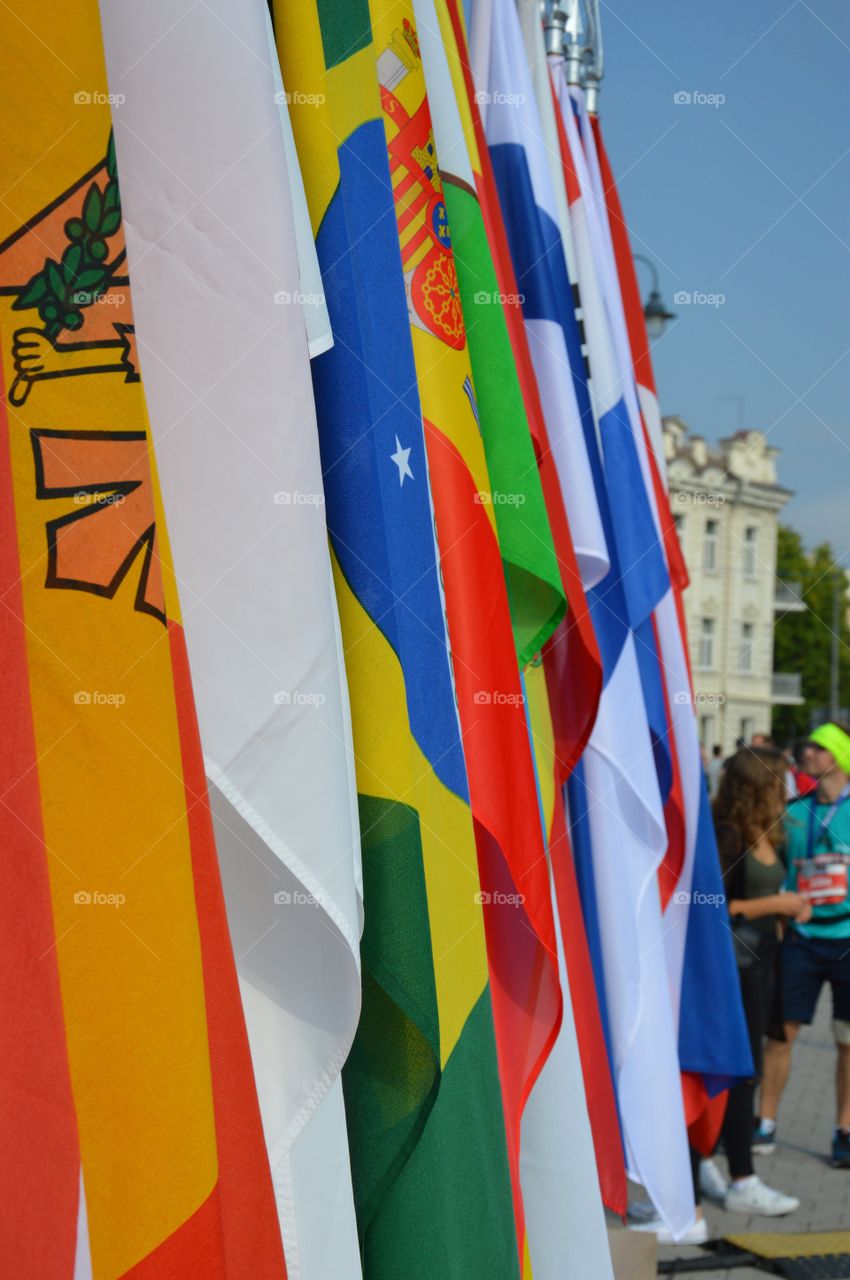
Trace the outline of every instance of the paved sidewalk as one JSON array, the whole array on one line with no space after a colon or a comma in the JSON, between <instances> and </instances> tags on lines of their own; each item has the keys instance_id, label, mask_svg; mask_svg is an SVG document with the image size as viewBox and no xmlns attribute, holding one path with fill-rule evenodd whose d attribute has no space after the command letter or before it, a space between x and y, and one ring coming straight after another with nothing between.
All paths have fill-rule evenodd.
<instances>
[{"instance_id":1,"label":"paved sidewalk","mask_svg":"<svg viewBox=\"0 0 850 1280\"><path fill-rule=\"evenodd\" d=\"M794 1050L791 1075L778 1118L779 1138L775 1155L755 1157L757 1174L769 1185L800 1198L800 1210L779 1220L728 1213L708 1201L704 1207L713 1238L753 1231L794 1233L850 1229L850 1170L833 1170L828 1160L835 1115L834 1086L835 1052L831 1032L831 994L824 988L813 1025L802 1030ZM700 1280L757 1280L765 1274L749 1267L730 1271L720 1270L700 1273ZM672 1246L659 1248L659 1259L704 1255L702 1250ZM725 1158L717 1156L718 1165L726 1172Z\"/></svg>"}]
</instances>

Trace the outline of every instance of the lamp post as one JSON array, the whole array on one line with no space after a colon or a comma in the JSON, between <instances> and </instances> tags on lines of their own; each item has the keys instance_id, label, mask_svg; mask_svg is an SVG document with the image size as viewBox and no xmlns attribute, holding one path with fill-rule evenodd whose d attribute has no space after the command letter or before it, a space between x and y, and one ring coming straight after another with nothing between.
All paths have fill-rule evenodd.
<instances>
[{"instance_id":1,"label":"lamp post","mask_svg":"<svg viewBox=\"0 0 850 1280\"><path fill-rule=\"evenodd\" d=\"M652 285L648 299L644 306L644 314L648 335L653 340L661 336L666 328L668 322L676 318L676 314L668 310L660 294L657 268L650 258L640 254L633 254L634 260L639 261L648 266L652 275Z\"/></svg>"}]
</instances>

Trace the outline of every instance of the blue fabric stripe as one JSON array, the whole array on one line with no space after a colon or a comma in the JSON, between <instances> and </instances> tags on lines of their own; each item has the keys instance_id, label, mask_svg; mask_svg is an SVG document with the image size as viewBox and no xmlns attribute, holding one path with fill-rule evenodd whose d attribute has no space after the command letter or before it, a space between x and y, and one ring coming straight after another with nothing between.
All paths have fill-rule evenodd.
<instances>
[{"instance_id":1,"label":"blue fabric stripe","mask_svg":"<svg viewBox=\"0 0 850 1280\"><path fill-rule=\"evenodd\" d=\"M673 747L669 730L665 692L660 663L660 655L651 618L646 618L635 631L636 653L647 716L654 759L662 800L666 804L672 788L673 778L672 751Z\"/></svg>"},{"instance_id":2,"label":"blue fabric stripe","mask_svg":"<svg viewBox=\"0 0 850 1280\"><path fill-rule=\"evenodd\" d=\"M610 522L618 550L625 603L630 626L634 631L647 619L669 588L669 578L664 554L657 532L641 468L635 440L625 403L621 397L612 408L601 416L600 425L609 507L615 519Z\"/></svg>"},{"instance_id":3,"label":"blue fabric stripe","mask_svg":"<svg viewBox=\"0 0 850 1280\"><path fill-rule=\"evenodd\" d=\"M740 996L740 986L728 922L728 914L706 784L702 778L700 808L687 934L682 989L679 1041L681 1070L702 1073L711 1096L726 1087L737 1078L749 1078L754 1071L748 1032Z\"/></svg>"},{"instance_id":4,"label":"blue fabric stripe","mask_svg":"<svg viewBox=\"0 0 850 1280\"><path fill-rule=\"evenodd\" d=\"M340 185L325 214L316 240L335 346L312 362L329 529L334 551L352 591L394 650L403 669L411 731L439 778L457 795L468 801L468 790L447 653L442 600L439 587L424 438L382 121L373 119L358 127L339 149ZM409 451L410 478L391 460L398 444Z\"/></svg>"}]
</instances>

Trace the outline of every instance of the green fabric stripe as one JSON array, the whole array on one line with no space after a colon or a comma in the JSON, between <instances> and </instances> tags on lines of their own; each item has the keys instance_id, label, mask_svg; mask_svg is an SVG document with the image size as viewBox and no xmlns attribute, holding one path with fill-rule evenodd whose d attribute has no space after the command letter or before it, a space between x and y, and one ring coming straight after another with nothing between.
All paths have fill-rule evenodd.
<instances>
[{"instance_id":1,"label":"green fabric stripe","mask_svg":"<svg viewBox=\"0 0 850 1280\"><path fill-rule=\"evenodd\" d=\"M380 1206L390 1184L398 1176L418 1140L439 1084L439 1022L418 814L408 805L362 794L359 798L366 926L361 944L363 970L361 1019L352 1049L342 1073L358 1224L361 1237Z\"/></svg>"},{"instance_id":2,"label":"green fabric stripe","mask_svg":"<svg viewBox=\"0 0 850 1280\"><path fill-rule=\"evenodd\" d=\"M325 63L328 70L370 45L372 40L371 23L368 0L316 0L322 36Z\"/></svg>"},{"instance_id":3,"label":"green fabric stripe","mask_svg":"<svg viewBox=\"0 0 850 1280\"><path fill-rule=\"evenodd\" d=\"M365 1235L364 1274L372 1280L501 1280L518 1280L520 1271L513 1217L507 1152L502 1124L502 1102L497 1071L490 994L487 986L474 1007L441 1077L439 1092L421 1136L400 1177L388 1191L379 1214Z\"/></svg>"},{"instance_id":4,"label":"green fabric stripe","mask_svg":"<svg viewBox=\"0 0 850 1280\"><path fill-rule=\"evenodd\" d=\"M495 517L506 574L516 646L522 666L536 654L564 616L566 603L507 326L498 296L498 286L478 200L469 189L444 175L444 193L461 296L484 446L495 503Z\"/></svg>"}]
</instances>

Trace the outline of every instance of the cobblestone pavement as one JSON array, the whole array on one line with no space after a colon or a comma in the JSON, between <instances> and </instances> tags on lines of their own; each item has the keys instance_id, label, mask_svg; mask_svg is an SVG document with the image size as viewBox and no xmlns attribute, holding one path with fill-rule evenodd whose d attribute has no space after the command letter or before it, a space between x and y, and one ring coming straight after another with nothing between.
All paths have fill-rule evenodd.
<instances>
[{"instance_id":1,"label":"cobblestone pavement","mask_svg":"<svg viewBox=\"0 0 850 1280\"><path fill-rule=\"evenodd\" d=\"M794 1049L791 1075L778 1116L778 1140L775 1155L755 1157L757 1173L767 1184L799 1198L802 1204L796 1212L778 1220L730 1213L708 1201L704 1207L713 1239L749 1231L799 1233L813 1231L850 1230L850 1170L835 1170L828 1161L835 1115L834 1084L835 1052L831 1032L831 994L824 989L811 1027L803 1028ZM765 1273L749 1268L698 1273L701 1280L763 1280ZM659 1259L705 1256L700 1249L677 1246L659 1247ZM718 1165L726 1172L725 1158L717 1156Z\"/></svg>"}]
</instances>

